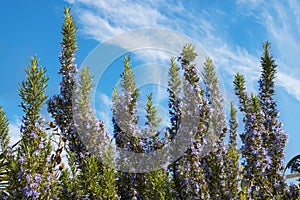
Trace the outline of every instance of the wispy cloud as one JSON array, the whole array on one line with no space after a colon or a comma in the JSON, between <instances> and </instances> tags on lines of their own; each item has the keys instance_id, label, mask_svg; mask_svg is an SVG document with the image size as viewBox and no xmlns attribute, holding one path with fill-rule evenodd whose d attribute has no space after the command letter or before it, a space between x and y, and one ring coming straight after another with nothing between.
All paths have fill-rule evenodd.
<instances>
[{"instance_id":1,"label":"wispy cloud","mask_svg":"<svg viewBox=\"0 0 300 200\"><path fill-rule=\"evenodd\" d=\"M10 145L12 145L16 143L20 140L20 130L21 124L20 117L16 116L14 116L14 120L13 121L9 123L9 131L10 141Z\"/></svg>"},{"instance_id":2,"label":"wispy cloud","mask_svg":"<svg viewBox=\"0 0 300 200\"><path fill-rule=\"evenodd\" d=\"M300 100L300 92L297 84L299 80L300 70L297 58L300 53L300 49L298 45L300 41L300 11L299 1L291 0L287 2L266 2L259 0L254 0L248 1L240 0L233 4L230 15L223 11L222 7L211 9L202 7L193 2L179 3L171 3L167 1L157 0L151 2L130 0L119 1L115 0L108 2L96 0L72 0L73 4L84 34L100 42L125 31L138 28L153 27L166 27L188 35L212 57L219 71L232 76L238 71L246 75L251 91L253 89L259 73L259 53L251 51L245 46L240 46L231 42L228 36L230 34L230 23L238 20L242 15L254 21L261 26L272 43L272 51L279 66L278 84L298 100ZM152 38L140 37L135 35L131 40L116 41L122 48L129 49L137 43L143 42L156 45ZM156 54L150 51L144 53L143 57L153 58L163 56L166 61L168 56L161 54ZM250 30L249 36L256 37ZM176 38L170 38L170 41L176 41ZM156 40L158 44L163 41ZM287 73L289 71L293 73Z\"/></svg>"},{"instance_id":3,"label":"wispy cloud","mask_svg":"<svg viewBox=\"0 0 300 200\"><path fill-rule=\"evenodd\" d=\"M80 21L86 25L83 28L83 32L88 34L90 37L99 41L103 41L103 40L107 39L113 35L115 35L120 33L124 30L122 29L117 27L113 27L108 21L98 16L94 13L90 11L86 10L82 10L80 16Z\"/></svg>"},{"instance_id":4,"label":"wispy cloud","mask_svg":"<svg viewBox=\"0 0 300 200\"><path fill-rule=\"evenodd\" d=\"M134 28L145 27L150 27L157 26L159 21L164 21L164 16L156 9L155 1L147 4L137 1L128 0L120 1L115 0L111 1L76 0L69 2L79 6L80 10L79 21L86 25L84 31L93 38L101 41L105 40L114 35Z\"/></svg>"},{"instance_id":5,"label":"wispy cloud","mask_svg":"<svg viewBox=\"0 0 300 200\"><path fill-rule=\"evenodd\" d=\"M300 84L300 80L286 74L279 72L278 75L278 79L277 81L279 85L285 88L288 93L294 95L299 102L300 100L300 90L299 88Z\"/></svg>"},{"instance_id":6,"label":"wispy cloud","mask_svg":"<svg viewBox=\"0 0 300 200\"><path fill-rule=\"evenodd\" d=\"M287 1L290 3L286 4L279 2L273 5L273 12L268 10L264 10L262 17L263 18L268 32L270 37L273 42L275 47L278 52L278 57L284 62L291 65L290 67L295 67L297 56L300 55L300 49L298 44L300 43L300 29L299 22L300 12L297 12L297 10L300 10L300 6L299 2L293 1ZM298 72L300 72L298 68Z\"/></svg>"},{"instance_id":7,"label":"wispy cloud","mask_svg":"<svg viewBox=\"0 0 300 200\"><path fill-rule=\"evenodd\" d=\"M298 77L300 76L300 68L298 60L298 56L300 55L300 48L298 44L300 43L300 3L295 0L290 0L284 2L280 1L268 2L244 1L240 2L247 6L250 5L252 9L251 14L264 26L272 45L275 58L279 67L278 70L279 71L277 84L282 87L290 94L300 101L300 90L299 85L300 81Z\"/></svg>"}]
</instances>

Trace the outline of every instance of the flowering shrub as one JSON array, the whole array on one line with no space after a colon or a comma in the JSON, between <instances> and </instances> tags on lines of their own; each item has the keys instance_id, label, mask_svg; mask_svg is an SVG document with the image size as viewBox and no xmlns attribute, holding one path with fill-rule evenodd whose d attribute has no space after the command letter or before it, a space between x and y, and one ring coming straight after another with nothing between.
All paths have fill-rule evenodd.
<instances>
[{"instance_id":1,"label":"flowering shrub","mask_svg":"<svg viewBox=\"0 0 300 200\"><path fill-rule=\"evenodd\" d=\"M40 66L36 57L31 59L30 66L26 68L27 79L21 83L19 91L22 100L21 104L24 114L20 131L21 141L9 147L8 122L1 106L0 109L0 199L7 199L299 199L299 186L295 184L286 185L283 160L287 136L279 119L276 104L274 99L275 91L276 64L269 52L270 43L264 43L261 64L262 72L259 81L259 93L249 95L246 90L244 77L238 72L234 80L235 92L239 101L239 110L243 113L244 131L238 135L237 112L231 102L229 122L225 117L222 94L220 90L215 68L211 59L207 58L204 64L204 71L200 75L195 59L197 55L194 51L194 47L190 44L185 45L179 58L171 58L168 86L169 100L168 104L170 121L169 127L162 131L157 131L161 120L157 115L157 110L153 103L152 93L148 95L145 109L146 117L145 127L140 127L137 112L137 105L139 98L139 90L136 85L129 57L124 58L124 71L121 75L120 84L114 88L112 96L112 111L114 130L112 134L107 131L102 121L97 119L90 103L90 96L94 84L92 75L87 67L83 67L78 76L75 62L76 42L76 31L75 22L70 12L70 8L65 8L65 15L62 31L63 38L61 43L62 51L59 55L61 67L59 73L62 77L59 94L47 99L45 92L47 85L46 69ZM162 157L166 159L160 167L137 172L135 162L147 153L152 153L165 148ZM54 121L46 123L40 112L45 102ZM180 143L188 143L188 147L183 150L177 158L170 144L175 141L179 149L185 146ZM295 172L299 169L298 156L289 165ZM132 152L141 157L130 160L127 152ZM241 149L237 148L237 135L241 138ZM121 165L128 170L123 171L115 167ZM149 163L158 161L145 158Z\"/></svg>"}]
</instances>

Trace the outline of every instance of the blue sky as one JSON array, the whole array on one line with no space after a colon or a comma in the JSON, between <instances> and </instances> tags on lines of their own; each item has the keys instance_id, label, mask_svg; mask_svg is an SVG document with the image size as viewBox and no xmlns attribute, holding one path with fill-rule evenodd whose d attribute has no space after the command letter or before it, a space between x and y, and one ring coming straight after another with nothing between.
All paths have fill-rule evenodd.
<instances>
[{"instance_id":1,"label":"blue sky","mask_svg":"<svg viewBox=\"0 0 300 200\"><path fill-rule=\"evenodd\" d=\"M271 43L271 51L278 66L276 97L281 115L289 140L286 151L286 160L300 153L299 136L300 90L300 68L298 58L300 54L300 4L298 0L276 1L254 0L220 1L197 1L193 0L181 1L159 0L148 1L136 0L113 0L109 1L99 0L38 1L29 0L25 2L13 0L1 3L0 12L0 67L1 71L0 88L0 103L3 107L10 121L10 130L14 141L18 133L22 112L19 106L20 98L17 91L20 83L25 77L24 67L28 65L31 56L37 55L41 65L47 67L50 78L47 93L50 96L58 92L58 87L60 78L58 74L59 68L58 56L61 37L60 31L63 18L63 6L71 5L78 29L78 43L77 62L79 66L97 45L129 30L152 27L167 28L186 35L194 40L213 60L222 81L227 101L236 99L234 95L232 84L234 73L239 72L245 75L249 92L255 92L260 71L259 64L262 51L261 44L268 39ZM110 89L117 82L119 77L112 77L111 74L119 74L122 68L120 59L116 59L112 66L118 65L117 69L111 68L106 72L104 80L105 88L97 88L96 101L100 102L98 116L109 122ZM133 56L133 64L153 63L166 64L169 58L165 54L148 51ZM157 103L163 102L165 99L156 98ZM126 44L119 44L121 48L126 48Z\"/></svg>"}]
</instances>

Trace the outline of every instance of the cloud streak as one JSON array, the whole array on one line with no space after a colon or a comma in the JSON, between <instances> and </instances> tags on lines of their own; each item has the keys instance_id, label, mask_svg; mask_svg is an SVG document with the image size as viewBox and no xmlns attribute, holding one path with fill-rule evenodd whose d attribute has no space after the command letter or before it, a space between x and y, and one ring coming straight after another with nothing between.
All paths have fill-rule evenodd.
<instances>
[{"instance_id":1,"label":"cloud streak","mask_svg":"<svg viewBox=\"0 0 300 200\"><path fill-rule=\"evenodd\" d=\"M10 145L12 145L16 143L20 140L20 132L21 122L19 117L18 116L14 116L14 118L13 122L10 122L9 125L9 131L10 141Z\"/></svg>"},{"instance_id":2,"label":"cloud streak","mask_svg":"<svg viewBox=\"0 0 300 200\"><path fill-rule=\"evenodd\" d=\"M75 10L78 14L83 33L91 38L101 42L122 32L138 28L153 27L166 27L183 33L193 38L200 46L205 48L206 52L212 57L221 74L233 75L238 71L244 74L247 78L250 90L254 90L254 86L259 74L259 65L258 52L252 52L247 49L247 46L240 46L231 42L229 37L232 26L241 16L262 26L262 30L265 30L272 43L272 51L279 66L278 84L283 88L291 95L300 101L300 90L298 87L299 80L300 70L297 57L300 53L300 49L298 45L300 42L300 32L299 28L300 20L300 4L295 0L289 0L288 3L278 2L276 3L257 0L247 1L240 0L232 5L230 15L223 11L221 6L215 9L205 8L192 2L187 2L186 4L176 3L171 3L167 1L157 0L151 2L130 0L119 1L115 0L108 2L96 0L74 0L69 2L73 4ZM150 52L143 55L140 59L151 58L154 60L162 54L155 54ZM130 48L130 44L121 41L120 45L124 48ZM136 42L144 41L149 42L146 38L138 38ZM249 35L255 36L250 30ZM286 73L291 70L294 73ZM167 56L163 55L165 61Z\"/></svg>"},{"instance_id":3,"label":"cloud streak","mask_svg":"<svg viewBox=\"0 0 300 200\"><path fill-rule=\"evenodd\" d=\"M298 44L300 43L300 5L298 1L292 0L284 2L279 1L273 2L263 2L257 3L256 1L250 2L246 1L240 2L246 6L251 5L252 10L249 14L254 15L256 19L264 26L267 33L272 43L272 52L274 52L275 58L279 67L278 68L279 73L277 79L277 84L283 88L291 95L300 101L300 90L299 86L300 80L295 77L300 77L300 68L298 60L298 55L300 55L300 48Z\"/></svg>"}]
</instances>

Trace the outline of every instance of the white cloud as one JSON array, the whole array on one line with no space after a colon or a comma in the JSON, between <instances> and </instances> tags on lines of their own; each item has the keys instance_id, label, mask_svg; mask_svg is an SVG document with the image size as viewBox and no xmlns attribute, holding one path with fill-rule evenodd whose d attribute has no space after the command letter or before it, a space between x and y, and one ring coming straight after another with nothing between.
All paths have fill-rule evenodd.
<instances>
[{"instance_id":1,"label":"white cloud","mask_svg":"<svg viewBox=\"0 0 300 200\"><path fill-rule=\"evenodd\" d=\"M247 5L252 5L252 8L255 7L252 11L252 13L259 22L264 25L264 26L272 45L271 49L271 53L274 52L273 54L278 65L278 75L277 84L285 89L289 94L293 96L300 102L300 91L299 86L300 80L295 77L300 77L300 68L298 58L300 54L300 48L298 44L300 43L300 5L298 1L290 0L285 2L279 1L274 2L270 3L262 3L257 4L257 2L243 1Z\"/></svg>"},{"instance_id":2,"label":"white cloud","mask_svg":"<svg viewBox=\"0 0 300 200\"><path fill-rule=\"evenodd\" d=\"M269 10L265 8L265 9L262 15L262 19L265 25L272 42L276 48L279 53L278 56L283 62L288 64L295 69L296 62L295 61L300 53L300 49L298 44L300 43L300 37L299 39L300 29L298 23L295 19L299 19L300 13L296 13L296 9L300 9L299 3L288 1L294 5L288 4L278 3L273 5L274 12ZM300 73L299 69L296 70Z\"/></svg>"},{"instance_id":3,"label":"white cloud","mask_svg":"<svg viewBox=\"0 0 300 200\"><path fill-rule=\"evenodd\" d=\"M109 1L77 0L74 0L72 3L76 5L82 6L85 8L79 10L79 20L85 24L87 23L88 27L93 28L84 31L93 38L102 41L107 39L114 34L122 32L133 28L144 27L150 27L157 26L159 21L163 21L164 17L157 9L152 7L155 3L148 4L142 3L138 1L127 0L119 1L115 0ZM101 31L101 35L98 34L98 30Z\"/></svg>"},{"instance_id":4,"label":"white cloud","mask_svg":"<svg viewBox=\"0 0 300 200\"><path fill-rule=\"evenodd\" d=\"M300 101L300 87L299 89L300 84L300 80L286 74L281 72L278 73L277 83L284 88L285 88L288 93L292 95L299 101Z\"/></svg>"},{"instance_id":5,"label":"white cloud","mask_svg":"<svg viewBox=\"0 0 300 200\"><path fill-rule=\"evenodd\" d=\"M97 41L102 42L122 32L138 28L153 27L165 27L185 33L196 40L198 45L205 48L206 52L212 57L218 69L232 76L238 71L245 75L251 90L253 91L260 71L259 66L259 57L256 52L250 54L247 48L233 44L226 40L226 35L229 24L225 19L238 20L238 16L230 15L219 9L210 10L203 8L185 7L183 3L175 2L171 3L167 1L157 0L150 2L130 0L113 0L109 2L97 0L75 0L68 2L73 3L84 33ZM252 0L250 1L240 0L235 3L237 12L242 15L249 16L263 26L272 44L272 51L279 66L278 84L300 101L300 95L297 88L300 74L300 70L297 58L300 53L299 42L300 44L300 11L300 4L295 0L289 0L288 3L278 2L266 2L259 0ZM164 42L174 41L174 45L180 39L170 37L168 41L163 41L153 37L142 37L138 35L132 35L132 38L124 38L114 43L119 45L123 48L130 49L141 43L145 45L154 46ZM150 51L145 51L140 57L141 60L159 62L157 58L163 57L162 62L169 60L165 54L161 53L154 53ZM294 74L287 74L286 71L292 71ZM182 46L173 47L180 50Z\"/></svg>"},{"instance_id":6,"label":"white cloud","mask_svg":"<svg viewBox=\"0 0 300 200\"><path fill-rule=\"evenodd\" d=\"M14 116L14 120L13 121L9 123L9 131L10 141L10 145L12 145L19 141L20 139L20 130L21 124L20 117L16 116Z\"/></svg>"},{"instance_id":7,"label":"white cloud","mask_svg":"<svg viewBox=\"0 0 300 200\"><path fill-rule=\"evenodd\" d=\"M289 4L291 9L292 9L292 13L294 17L296 20L297 26L296 26L298 30L297 30L300 35L300 17L299 12L300 14L300 9L299 2L296 0L289 0Z\"/></svg>"},{"instance_id":8,"label":"white cloud","mask_svg":"<svg viewBox=\"0 0 300 200\"><path fill-rule=\"evenodd\" d=\"M80 21L84 23L85 25L83 29L83 32L86 33L94 39L99 40L97 41L102 41L107 39L113 35L115 35L120 33L124 30L118 27L114 27L106 20L96 15L92 12L87 10L82 10L80 13Z\"/></svg>"}]
</instances>

